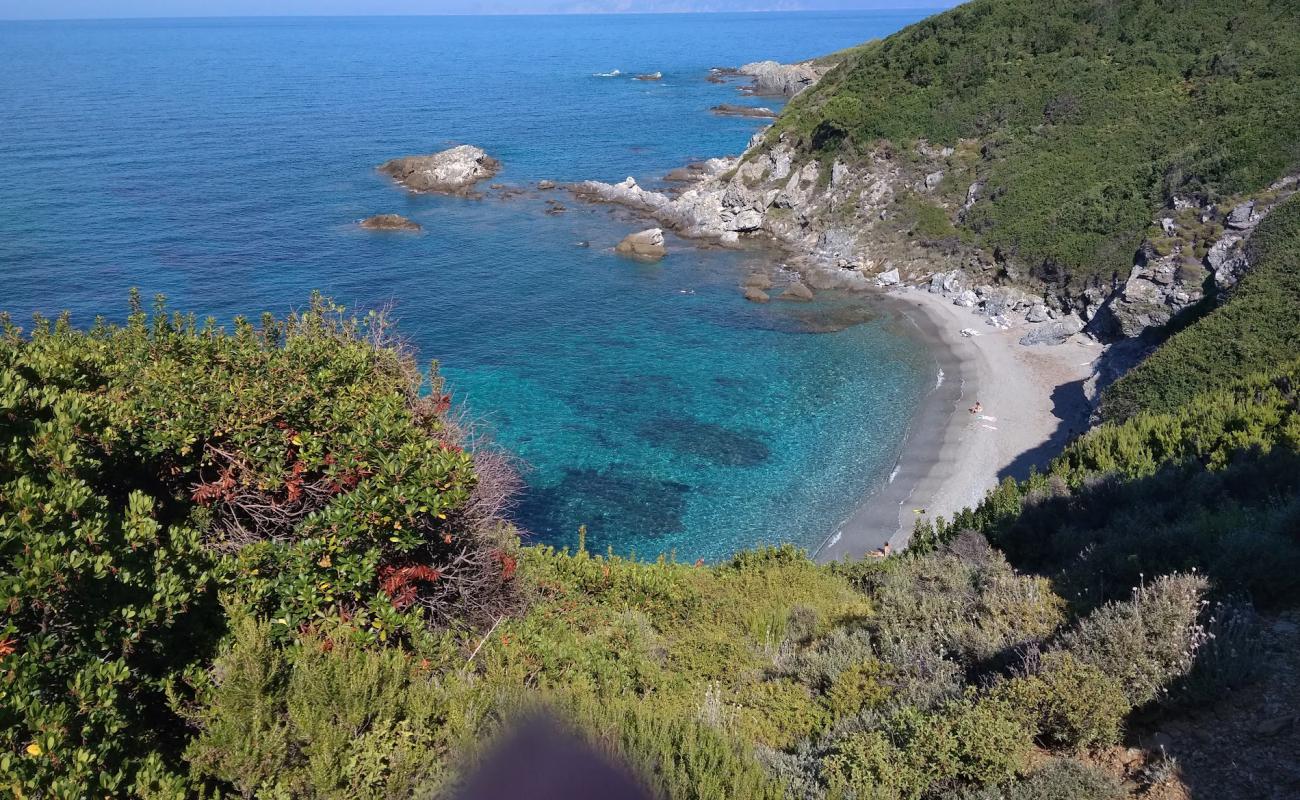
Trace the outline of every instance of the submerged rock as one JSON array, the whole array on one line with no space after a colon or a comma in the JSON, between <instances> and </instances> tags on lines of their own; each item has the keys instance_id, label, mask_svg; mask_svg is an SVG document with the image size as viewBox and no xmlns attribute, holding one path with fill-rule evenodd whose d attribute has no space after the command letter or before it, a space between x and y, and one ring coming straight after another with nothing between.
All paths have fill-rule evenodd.
<instances>
[{"instance_id":1,"label":"submerged rock","mask_svg":"<svg viewBox=\"0 0 1300 800\"><path fill-rule=\"evenodd\" d=\"M358 225L362 228L370 230L395 231L417 231L421 230L420 224L398 214L378 214L362 220Z\"/></svg>"},{"instance_id":2,"label":"submerged rock","mask_svg":"<svg viewBox=\"0 0 1300 800\"><path fill-rule=\"evenodd\" d=\"M657 71L656 72L636 75L633 79L640 81L657 81L661 80L663 76L661 72Z\"/></svg>"},{"instance_id":3,"label":"submerged rock","mask_svg":"<svg viewBox=\"0 0 1300 800\"><path fill-rule=\"evenodd\" d=\"M752 302L763 303L769 302L770 296L763 290L757 287L751 286L744 289L744 298Z\"/></svg>"},{"instance_id":4,"label":"submerged rock","mask_svg":"<svg viewBox=\"0 0 1300 800\"><path fill-rule=\"evenodd\" d=\"M628 235L615 248L616 252L625 255L646 259L658 259L666 255L665 239L662 229L654 228Z\"/></svg>"},{"instance_id":5,"label":"submerged rock","mask_svg":"<svg viewBox=\"0 0 1300 800\"><path fill-rule=\"evenodd\" d=\"M774 119L777 115L775 111L766 107L755 107L724 103L711 108L712 113L722 116L730 116L754 118Z\"/></svg>"},{"instance_id":6,"label":"submerged rock","mask_svg":"<svg viewBox=\"0 0 1300 800\"><path fill-rule=\"evenodd\" d=\"M500 162L489 156L483 149L470 145L461 145L432 155L400 157L384 163L378 169L412 192L463 193L479 182L491 178L500 170Z\"/></svg>"},{"instance_id":7,"label":"submerged rock","mask_svg":"<svg viewBox=\"0 0 1300 800\"><path fill-rule=\"evenodd\" d=\"M794 280L785 289L778 298L782 300L803 301L811 301L814 297L812 290L800 280Z\"/></svg>"}]
</instances>

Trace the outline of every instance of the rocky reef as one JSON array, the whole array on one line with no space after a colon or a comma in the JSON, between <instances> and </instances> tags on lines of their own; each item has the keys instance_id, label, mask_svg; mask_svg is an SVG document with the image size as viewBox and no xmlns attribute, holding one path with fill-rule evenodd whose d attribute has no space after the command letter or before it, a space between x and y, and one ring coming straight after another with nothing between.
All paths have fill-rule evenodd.
<instances>
[{"instance_id":1,"label":"rocky reef","mask_svg":"<svg viewBox=\"0 0 1300 800\"><path fill-rule=\"evenodd\" d=\"M715 115L767 119L772 119L777 116L776 112L770 108L739 105L727 103L723 103L715 106L710 109Z\"/></svg>"},{"instance_id":2,"label":"rocky reef","mask_svg":"<svg viewBox=\"0 0 1300 800\"><path fill-rule=\"evenodd\" d=\"M417 231L421 230L420 224L398 214L379 214L367 218L358 223L361 228L369 230L390 231Z\"/></svg>"},{"instance_id":3,"label":"rocky reef","mask_svg":"<svg viewBox=\"0 0 1300 800\"><path fill-rule=\"evenodd\" d=\"M412 192L427 193L460 194L468 192L478 183L496 175L500 168L500 162L488 155L483 149L470 145L461 145L431 155L409 156L393 159L380 165L378 169Z\"/></svg>"}]
</instances>

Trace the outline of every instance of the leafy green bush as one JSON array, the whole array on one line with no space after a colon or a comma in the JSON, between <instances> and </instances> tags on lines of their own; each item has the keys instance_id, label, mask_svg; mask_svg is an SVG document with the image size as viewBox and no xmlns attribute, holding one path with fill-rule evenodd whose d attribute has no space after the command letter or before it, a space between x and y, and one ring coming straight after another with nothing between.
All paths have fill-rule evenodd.
<instances>
[{"instance_id":1,"label":"leafy green bush","mask_svg":"<svg viewBox=\"0 0 1300 800\"><path fill-rule=\"evenodd\" d=\"M1069 759L1056 759L1038 768L1023 778L998 787L987 787L976 790L970 790L954 796L951 800L1115 800L1128 796L1123 787L1115 778L1100 770Z\"/></svg>"},{"instance_id":2,"label":"leafy green bush","mask_svg":"<svg viewBox=\"0 0 1300 800\"><path fill-rule=\"evenodd\" d=\"M990 698L964 698L950 703L937 713L903 711L887 719L881 729L853 733L833 743L821 763L822 778L832 794L877 798L919 798L934 786L957 782L981 784L1006 780L1024 768L1031 744L1029 734L1006 703Z\"/></svg>"},{"instance_id":3,"label":"leafy green bush","mask_svg":"<svg viewBox=\"0 0 1300 800\"><path fill-rule=\"evenodd\" d=\"M396 648L367 649L346 633L325 638L307 637L286 650L274 641L270 624L237 614L233 626L233 638L212 667L214 679L192 721L201 731L185 753L196 777L232 786L244 796L357 798L429 796L446 782L449 771L447 757L462 726L472 721L463 717L471 691L464 683L432 675L419 659Z\"/></svg>"},{"instance_id":4,"label":"leafy green bush","mask_svg":"<svg viewBox=\"0 0 1300 800\"><path fill-rule=\"evenodd\" d=\"M495 617L515 607L513 534L492 515L505 483L461 447L458 431L445 420L447 400L436 383L427 397L411 358L387 339L382 317L357 322L318 297L307 311L255 327L239 319L231 332L158 309L150 317L137 306L123 327L98 323L87 333L39 318L28 337L6 320L0 343L0 593L8 612L0 634L0 743L4 782L31 794L74 796L176 788L187 731L177 715L225 631L217 592L238 592L286 641L305 631L346 621L355 636L373 642L419 634L430 623Z\"/></svg>"},{"instance_id":5,"label":"leafy green bush","mask_svg":"<svg viewBox=\"0 0 1300 800\"><path fill-rule=\"evenodd\" d=\"M863 590L882 611L867 623L879 647L890 647L907 652L934 650L953 655L959 662L969 666L1021 645L1047 638L1063 621L1063 601L1052 592L1048 582L1040 578L1017 575L999 555L993 554L984 562L972 563L945 552L925 558L890 559L883 569L864 579Z\"/></svg>"},{"instance_id":6,"label":"leafy green bush","mask_svg":"<svg viewBox=\"0 0 1300 800\"><path fill-rule=\"evenodd\" d=\"M1084 663L1068 651L1055 650L1044 654L1032 673L1014 678L998 689L1013 708L1026 714L1030 723L1039 731L1039 736L1047 745L1074 749L1085 749L1118 743L1122 722L1132 708L1119 683L1096 666Z\"/></svg>"}]
</instances>

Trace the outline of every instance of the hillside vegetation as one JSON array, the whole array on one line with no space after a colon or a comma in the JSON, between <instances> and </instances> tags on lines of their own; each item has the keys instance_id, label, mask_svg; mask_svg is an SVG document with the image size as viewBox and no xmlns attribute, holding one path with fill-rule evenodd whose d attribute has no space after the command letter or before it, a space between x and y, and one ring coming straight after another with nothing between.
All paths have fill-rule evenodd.
<instances>
[{"instance_id":1,"label":"hillside vegetation","mask_svg":"<svg viewBox=\"0 0 1300 800\"><path fill-rule=\"evenodd\" d=\"M511 723L544 706L664 798L1114 798L1136 789L1089 765L1090 754L1120 743L1133 717L1205 701L1252 678L1244 623L1221 634L1222 620L1250 620L1244 597L1272 609L1294 605L1300 564L1298 365L1194 398L1182 410L1103 427L1074 445L1046 475L1005 487L953 524L922 532L913 551L883 560L820 566L790 547L741 554L715 567L519 546L498 516L505 484L490 452L466 453L436 381L430 388L376 316L355 321L320 299L307 312L225 331L162 310L80 333L64 322L39 321L29 334L9 325L0 344L0 585L8 611L0 641L0 781L18 796L406 797L449 794Z\"/></svg>"},{"instance_id":2,"label":"hillside vegetation","mask_svg":"<svg viewBox=\"0 0 1300 800\"><path fill-rule=\"evenodd\" d=\"M961 220L962 231L977 243L1051 283L1076 287L1126 277L1153 213L1176 193L1213 201L1262 188L1300 164L1300 7L1294 0L1249 0L1229 5L1206 0L974 0L850 52L844 63L788 105L769 137L793 136L805 152L852 163L889 141L903 158L914 140L954 146L962 139L973 139L980 152L960 188L982 180L981 200Z\"/></svg>"}]
</instances>

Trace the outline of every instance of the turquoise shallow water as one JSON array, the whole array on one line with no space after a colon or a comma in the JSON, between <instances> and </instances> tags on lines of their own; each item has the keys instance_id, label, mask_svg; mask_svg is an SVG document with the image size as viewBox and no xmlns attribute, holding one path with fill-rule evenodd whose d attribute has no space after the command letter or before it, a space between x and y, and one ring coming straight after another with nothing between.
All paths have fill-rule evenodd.
<instances>
[{"instance_id":1,"label":"turquoise shallow water","mask_svg":"<svg viewBox=\"0 0 1300 800\"><path fill-rule=\"evenodd\" d=\"M763 541L815 546L892 465L914 402L928 381L924 348L882 309L859 298L824 295L814 304L749 305L736 288L744 274L771 254L697 249L674 240L672 256L656 266L616 258L608 249L639 223L619 212L565 201L570 213L548 217L539 198L473 200L405 195L372 170L388 158L472 141L505 162L500 181L654 178L690 159L740 151L756 123L710 115L709 106L736 99L735 88L705 82L708 68L768 57L793 61L888 33L922 16L921 12L833 14L0 23L0 71L14 78L0 84L0 306L20 317L69 309L79 323L124 314L128 287L168 294L172 305L225 319L298 305L316 288L357 309L391 304L423 358L438 357L457 397L495 440L521 458L528 486L516 516L536 540L570 545L585 522L592 547L711 560ZM354 221L378 212L402 212L425 225L420 236L362 233ZM661 84L592 76L611 69L664 72Z\"/></svg>"}]
</instances>

